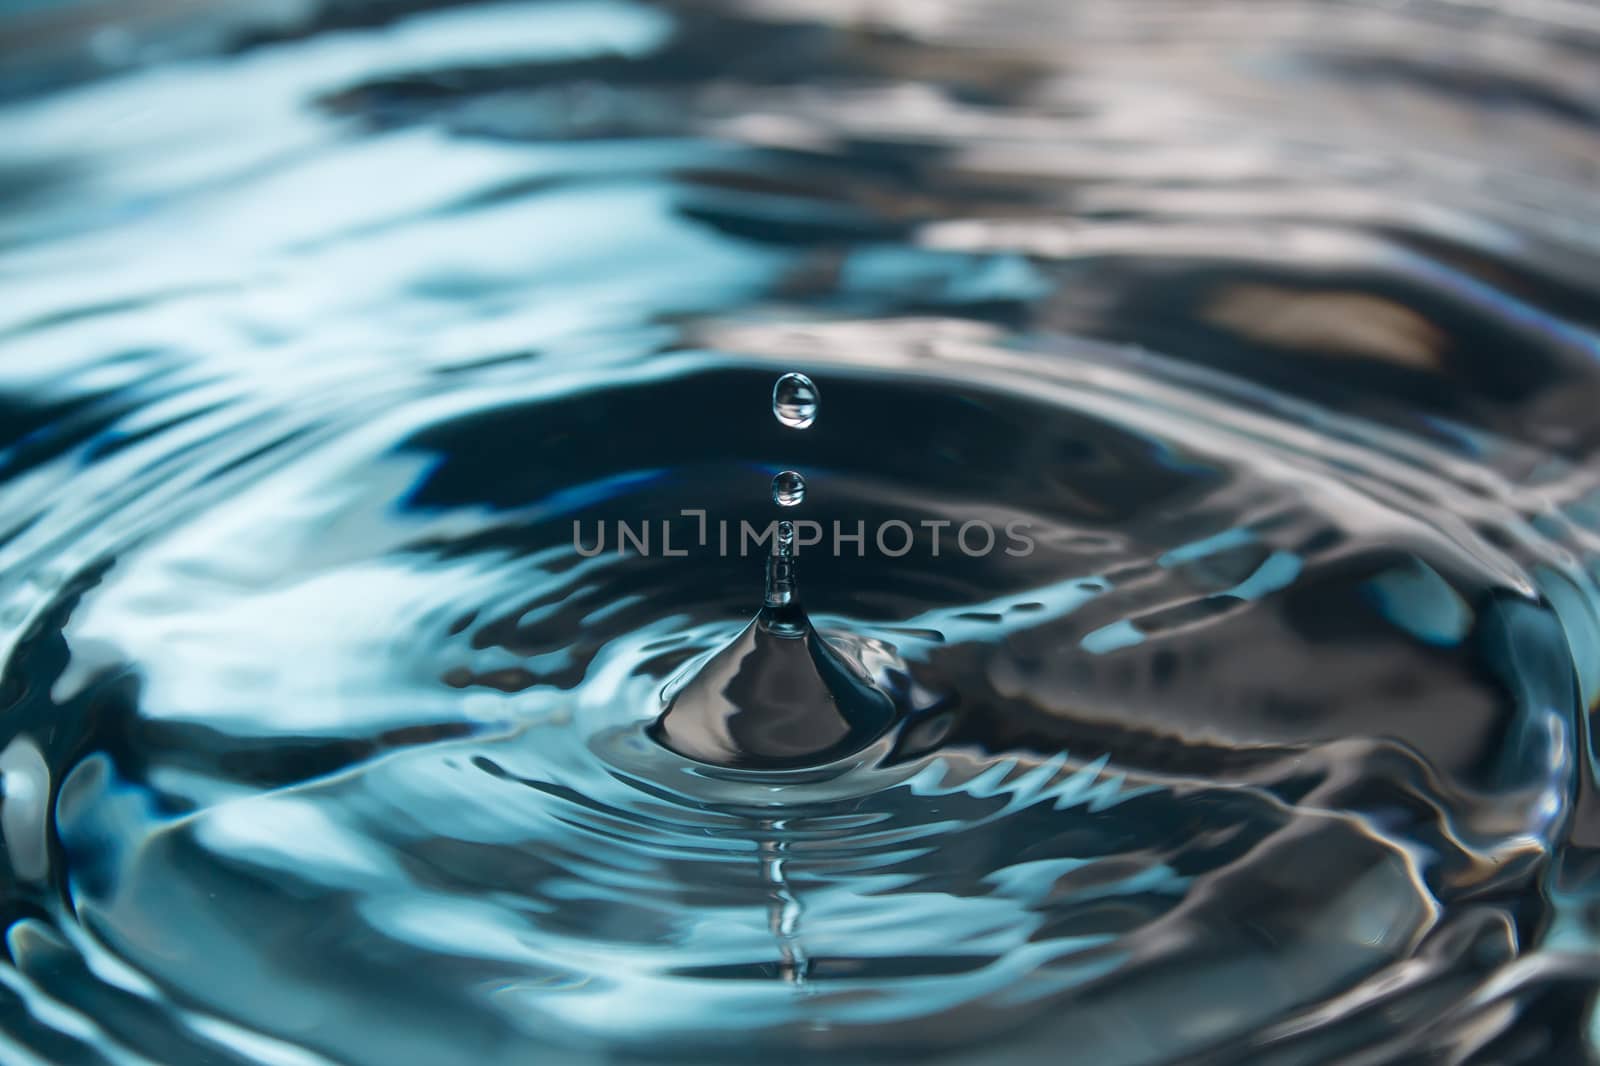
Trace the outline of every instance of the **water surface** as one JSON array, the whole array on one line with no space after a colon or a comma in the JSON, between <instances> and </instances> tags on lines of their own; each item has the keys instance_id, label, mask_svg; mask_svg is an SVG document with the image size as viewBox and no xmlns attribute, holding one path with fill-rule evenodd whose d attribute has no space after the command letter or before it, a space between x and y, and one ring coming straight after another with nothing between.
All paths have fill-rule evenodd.
<instances>
[{"instance_id":1,"label":"water surface","mask_svg":"<svg viewBox=\"0 0 1600 1066\"><path fill-rule=\"evenodd\" d=\"M87 6L22 6L0 22L0 798L0 1045L16 1063L450 1064L764 1061L1163 1064L1578 1064L1592 1059L1597 820L1591 711L1600 692L1600 10L1591 4L725 0L380 3L131 5L108 27ZM763 607L764 552L737 532L774 521L773 477L804 474L797 587L838 668L877 685L873 727L791 760L705 758L659 743L658 715ZM803 433L773 417L774 381L803 370L825 399ZM588 550L621 521L653 542ZM987 552L956 539L970 522L1002 532Z\"/></svg>"}]
</instances>

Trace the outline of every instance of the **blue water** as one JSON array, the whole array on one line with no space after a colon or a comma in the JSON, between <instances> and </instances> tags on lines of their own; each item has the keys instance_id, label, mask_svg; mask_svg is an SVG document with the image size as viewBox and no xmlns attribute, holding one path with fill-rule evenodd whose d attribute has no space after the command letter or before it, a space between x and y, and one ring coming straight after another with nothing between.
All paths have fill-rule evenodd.
<instances>
[{"instance_id":1,"label":"blue water","mask_svg":"<svg viewBox=\"0 0 1600 1066\"><path fill-rule=\"evenodd\" d=\"M0 1063L267 1066L783 1062L1261 1066L1575 1066L1596 1060L1600 817L1590 717L1600 686L1600 8L1590 3L741 0L162 4L120 6L6 4L0 22ZM804 371L822 400L803 432L773 418L774 381ZM765 533L778 516L796 522L796 553L774 607ZM772 480L803 473L804 501L777 508Z\"/></svg>"}]
</instances>

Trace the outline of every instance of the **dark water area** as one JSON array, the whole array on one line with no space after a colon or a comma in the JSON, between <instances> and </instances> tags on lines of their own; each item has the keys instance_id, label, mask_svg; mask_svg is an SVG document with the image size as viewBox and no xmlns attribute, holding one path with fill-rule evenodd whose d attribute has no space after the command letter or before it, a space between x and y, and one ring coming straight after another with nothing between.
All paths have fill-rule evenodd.
<instances>
[{"instance_id":1,"label":"dark water area","mask_svg":"<svg viewBox=\"0 0 1600 1066\"><path fill-rule=\"evenodd\" d=\"M1592 726L1600 669L1600 5L1580 1L736 0L272 3L0 4L0 1063L266 1066L798 1062L1252 1066L1578 1066L1598 1061L1600 823ZM821 391L813 423L773 405L774 381L798 369ZM795 522L793 556L771 559L777 519Z\"/></svg>"}]
</instances>

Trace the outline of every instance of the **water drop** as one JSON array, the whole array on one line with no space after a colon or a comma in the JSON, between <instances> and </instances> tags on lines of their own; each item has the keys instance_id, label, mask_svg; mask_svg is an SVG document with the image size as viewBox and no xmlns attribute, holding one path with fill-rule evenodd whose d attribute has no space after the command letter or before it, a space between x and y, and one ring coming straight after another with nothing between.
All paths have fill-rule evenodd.
<instances>
[{"instance_id":1,"label":"water drop","mask_svg":"<svg viewBox=\"0 0 1600 1066\"><path fill-rule=\"evenodd\" d=\"M799 372L788 372L779 378L773 389L773 413L780 423L791 428L803 429L812 425L816 417L819 398L817 388L809 377Z\"/></svg>"},{"instance_id":2,"label":"water drop","mask_svg":"<svg viewBox=\"0 0 1600 1066\"><path fill-rule=\"evenodd\" d=\"M806 486L802 475L795 471L787 470L775 476L772 483L772 497L774 502L782 506L789 507L797 505L804 500Z\"/></svg>"}]
</instances>

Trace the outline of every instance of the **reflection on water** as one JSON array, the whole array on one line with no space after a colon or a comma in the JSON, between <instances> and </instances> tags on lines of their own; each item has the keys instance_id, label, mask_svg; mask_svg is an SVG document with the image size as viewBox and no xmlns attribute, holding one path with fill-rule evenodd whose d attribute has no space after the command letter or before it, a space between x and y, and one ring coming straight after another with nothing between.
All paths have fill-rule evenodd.
<instances>
[{"instance_id":1,"label":"reflection on water","mask_svg":"<svg viewBox=\"0 0 1600 1066\"><path fill-rule=\"evenodd\" d=\"M1597 821L1590 715L1600 691L1600 9L1590 3L726 0L421 3L414 0L100 5L11 5L0 24L0 712L1 1058L29 1063L310 1064L883 1060L1138 1063L1575 1065L1592 1057ZM872 684L871 730L781 767L657 742L663 706L760 631L764 549L742 550L739 529L773 520L772 478L803 471L798 569L831 669ZM827 408L803 434L772 417L773 381L805 371ZM656 550L581 551L573 532L654 529ZM1027 532L1028 552L965 550L967 524Z\"/></svg>"}]
</instances>

